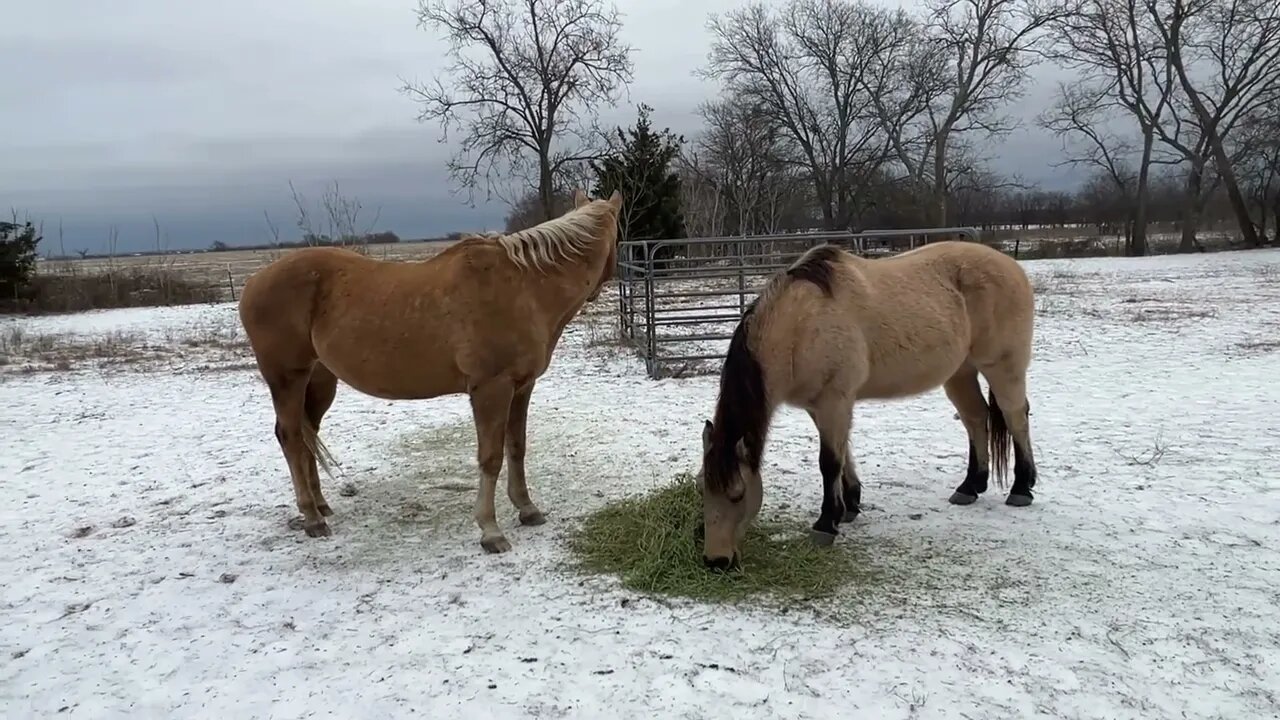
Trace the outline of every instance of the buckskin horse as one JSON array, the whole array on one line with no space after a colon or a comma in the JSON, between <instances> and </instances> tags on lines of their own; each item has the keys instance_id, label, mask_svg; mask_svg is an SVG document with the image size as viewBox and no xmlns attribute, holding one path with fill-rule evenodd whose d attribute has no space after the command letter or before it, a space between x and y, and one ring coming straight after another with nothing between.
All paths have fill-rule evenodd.
<instances>
[{"instance_id":1,"label":"buckskin horse","mask_svg":"<svg viewBox=\"0 0 1280 720\"><path fill-rule=\"evenodd\" d=\"M861 487L848 446L854 404L861 400L900 398L920 394L942 385L969 434L968 470L949 500L956 505L972 504L986 490L992 473L1003 488L1011 437L1014 455L1014 481L1005 503L1012 506L1031 505L1037 473L1030 440L1026 378L1032 352L1034 300L1031 284L1018 261L977 242L936 242L890 258L864 259L831 244L814 247L769 280L737 325L722 367L714 418L704 424L702 473L704 561L714 570L738 566L740 540L762 505L761 461L772 416L780 404L806 409L821 439L818 463L823 482L823 502L810 536L819 546L833 543L840 523L852 521L860 511ZM984 401L978 374L985 376L990 390Z\"/></svg>"}]
</instances>

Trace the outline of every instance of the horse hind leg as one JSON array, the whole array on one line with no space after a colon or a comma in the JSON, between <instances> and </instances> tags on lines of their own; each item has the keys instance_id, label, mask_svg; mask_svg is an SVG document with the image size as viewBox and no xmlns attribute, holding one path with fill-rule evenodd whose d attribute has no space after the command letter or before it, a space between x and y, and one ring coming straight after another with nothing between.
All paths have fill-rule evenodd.
<instances>
[{"instance_id":1,"label":"horse hind leg","mask_svg":"<svg viewBox=\"0 0 1280 720\"><path fill-rule=\"evenodd\" d=\"M988 423L989 407L983 397L976 370L966 365L944 383L944 391L956 410L966 430L969 443L968 462L965 477L949 498L949 502L956 505L966 505L974 503L982 493L987 490L990 471L990 456L988 444Z\"/></svg>"},{"instance_id":2,"label":"horse hind leg","mask_svg":"<svg viewBox=\"0 0 1280 720\"><path fill-rule=\"evenodd\" d=\"M317 506L317 502L312 490L311 480L314 457L307 446L304 408L308 374L300 371L273 373L268 381L276 414L275 433L289 468L294 488L297 507L302 516L304 532L310 537L321 537L330 535L329 528Z\"/></svg>"},{"instance_id":3,"label":"horse hind leg","mask_svg":"<svg viewBox=\"0 0 1280 720\"><path fill-rule=\"evenodd\" d=\"M1007 505L1018 507L1029 506L1033 501L1033 491L1037 478L1037 471L1029 431L1029 404L1026 397L1025 372L985 372L990 388L990 439L992 464L998 478L1003 478L1009 440L1012 439L1014 460L1014 481L1006 500Z\"/></svg>"},{"instance_id":4,"label":"horse hind leg","mask_svg":"<svg viewBox=\"0 0 1280 720\"><path fill-rule=\"evenodd\" d=\"M525 471L525 463L528 409L535 383L531 380L527 385L515 391L511 404L507 423L505 439L505 449L507 465L507 492L509 499L517 510L520 523L527 526L537 526L546 523L546 517L532 500L529 493Z\"/></svg>"},{"instance_id":5,"label":"horse hind leg","mask_svg":"<svg viewBox=\"0 0 1280 720\"><path fill-rule=\"evenodd\" d=\"M311 427L307 429L313 438L314 443L319 446L318 434L323 417L331 406L336 395L337 379L329 369L318 362L313 369L307 384L304 405L305 416ZM307 447L308 465L308 485L318 511L324 517L333 516L333 511L322 493L316 454L317 450Z\"/></svg>"}]
</instances>

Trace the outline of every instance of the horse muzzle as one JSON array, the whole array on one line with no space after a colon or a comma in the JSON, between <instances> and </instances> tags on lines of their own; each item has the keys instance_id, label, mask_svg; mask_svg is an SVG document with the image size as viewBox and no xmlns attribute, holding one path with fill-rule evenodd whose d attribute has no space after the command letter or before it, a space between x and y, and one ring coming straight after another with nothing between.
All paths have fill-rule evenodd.
<instances>
[{"instance_id":1,"label":"horse muzzle","mask_svg":"<svg viewBox=\"0 0 1280 720\"><path fill-rule=\"evenodd\" d=\"M732 557L714 557L704 556L704 564L709 570L717 572L736 571L741 569L740 556L735 552Z\"/></svg>"}]
</instances>

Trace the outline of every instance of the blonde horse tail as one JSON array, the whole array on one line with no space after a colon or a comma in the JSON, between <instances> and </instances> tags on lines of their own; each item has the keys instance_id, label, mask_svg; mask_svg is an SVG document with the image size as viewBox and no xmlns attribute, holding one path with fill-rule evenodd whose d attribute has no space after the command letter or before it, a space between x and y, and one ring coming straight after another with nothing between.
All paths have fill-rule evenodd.
<instances>
[{"instance_id":1,"label":"blonde horse tail","mask_svg":"<svg viewBox=\"0 0 1280 720\"><path fill-rule=\"evenodd\" d=\"M336 479L333 470L339 463L320 438L316 429L308 419L304 418L302 424L302 435L304 444L316 459L319 466L330 479Z\"/></svg>"},{"instance_id":2,"label":"blonde horse tail","mask_svg":"<svg viewBox=\"0 0 1280 720\"><path fill-rule=\"evenodd\" d=\"M989 458L991 474L995 479L999 488L1004 489L1011 446L1011 436L1005 418L993 392L988 388L988 413L987 424L989 443Z\"/></svg>"}]
</instances>

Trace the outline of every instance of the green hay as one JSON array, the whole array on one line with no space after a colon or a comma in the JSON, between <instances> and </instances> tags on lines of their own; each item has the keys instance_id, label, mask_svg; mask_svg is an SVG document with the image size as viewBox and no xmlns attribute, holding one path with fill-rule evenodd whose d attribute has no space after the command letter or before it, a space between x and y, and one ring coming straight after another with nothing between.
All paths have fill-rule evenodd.
<instances>
[{"instance_id":1,"label":"green hay","mask_svg":"<svg viewBox=\"0 0 1280 720\"><path fill-rule=\"evenodd\" d=\"M808 523L799 517L776 521L759 517L744 537L740 572L712 573L704 567L701 544L694 531L702 518L701 499L692 477L687 474L645 496L625 499L608 505L587 518L569 540L581 570L618 576L624 587L642 592L710 601L733 601L756 597L778 600L810 599L831 596L849 583L864 588L884 583L884 572L871 564L862 549L840 540L832 547L816 548L807 537Z\"/></svg>"}]
</instances>

